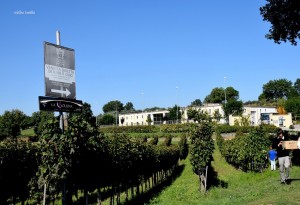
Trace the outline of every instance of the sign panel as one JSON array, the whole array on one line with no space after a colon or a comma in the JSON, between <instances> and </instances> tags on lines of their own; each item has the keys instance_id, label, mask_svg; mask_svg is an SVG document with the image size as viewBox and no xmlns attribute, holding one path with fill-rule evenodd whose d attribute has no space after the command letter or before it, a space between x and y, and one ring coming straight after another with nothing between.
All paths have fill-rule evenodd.
<instances>
[{"instance_id":1,"label":"sign panel","mask_svg":"<svg viewBox=\"0 0 300 205\"><path fill-rule=\"evenodd\" d=\"M51 97L59 97L72 99L76 99L76 93L75 70L75 53L74 49L72 49L53 44L52 43L44 42L44 63L45 85L45 95Z\"/></svg>"},{"instance_id":2,"label":"sign panel","mask_svg":"<svg viewBox=\"0 0 300 205\"><path fill-rule=\"evenodd\" d=\"M69 112L82 112L82 105L83 107L82 101L78 100L74 100L63 98L59 98L47 97L39 96L39 106L40 110L50 111Z\"/></svg>"},{"instance_id":3,"label":"sign panel","mask_svg":"<svg viewBox=\"0 0 300 205\"><path fill-rule=\"evenodd\" d=\"M298 141L283 141L283 142L282 146L286 149L298 149Z\"/></svg>"}]
</instances>

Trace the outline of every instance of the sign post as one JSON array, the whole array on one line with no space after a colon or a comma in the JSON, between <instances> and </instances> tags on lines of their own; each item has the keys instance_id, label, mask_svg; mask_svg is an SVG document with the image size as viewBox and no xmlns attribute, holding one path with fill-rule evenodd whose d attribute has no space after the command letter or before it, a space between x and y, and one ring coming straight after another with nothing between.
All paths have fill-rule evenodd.
<instances>
[{"instance_id":1,"label":"sign post","mask_svg":"<svg viewBox=\"0 0 300 205\"><path fill-rule=\"evenodd\" d=\"M75 53L74 49L64 47L60 45L60 32L56 30L56 45L48 42L44 42L44 69L45 89L45 93L46 97L39 96L39 104L40 110L59 111L60 123L60 127L63 133L64 129L64 125L63 112L82 112L82 101L76 100L76 85L75 78L76 74L75 69Z\"/></svg>"},{"instance_id":2,"label":"sign post","mask_svg":"<svg viewBox=\"0 0 300 205\"><path fill-rule=\"evenodd\" d=\"M63 134L64 130L64 125L63 112L82 112L82 101L76 99L76 93L75 70L75 54L74 49L67 48L60 45L60 35L59 31L56 31L56 44L44 42L44 68L45 90L45 96L39 96L39 106L40 110L55 111L59 111L60 123L60 128ZM66 203L66 184L65 180L64 183L62 193L62 204L65 205ZM44 200L43 204L45 204L46 187L46 183L45 181L44 192Z\"/></svg>"}]
</instances>

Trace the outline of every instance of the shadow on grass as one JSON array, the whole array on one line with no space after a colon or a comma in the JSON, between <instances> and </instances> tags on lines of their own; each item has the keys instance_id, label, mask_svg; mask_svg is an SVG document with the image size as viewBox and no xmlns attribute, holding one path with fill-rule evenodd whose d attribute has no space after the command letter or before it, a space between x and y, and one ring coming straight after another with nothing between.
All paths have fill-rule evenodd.
<instances>
[{"instance_id":1,"label":"shadow on grass","mask_svg":"<svg viewBox=\"0 0 300 205\"><path fill-rule=\"evenodd\" d=\"M179 165L174 171L172 175L167 179L163 182L159 184L147 191L135 197L127 202L121 203L123 205L140 205L144 204L149 203L151 199L159 195L165 188L169 186L181 175L183 170L184 170L185 165Z\"/></svg>"},{"instance_id":2,"label":"shadow on grass","mask_svg":"<svg viewBox=\"0 0 300 205\"><path fill-rule=\"evenodd\" d=\"M208 170L208 174L207 189L211 189L209 188L215 187L228 188L228 183L224 181L219 179L218 176L217 172L216 172L212 166L210 166Z\"/></svg>"},{"instance_id":3,"label":"shadow on grass","mask_svg":"<svg viewBox=\"0 0 300 205\"><path fill-rule=\"evenodd\" d=\"M175 168L173 174L164 181L152 188L131 199L127 202L123 202L120 204L125 205L135 205L144 204L150 202L151 199L159 195L161 191L162 191L167 187L171 185L182 173L184 169L185 165L179 165L179 166ZM93 194L89 194L89 199L88 197L89 204L96 204L97 202L97 193L91 193ZM101 195L101 199L104 200L109 199L111 195L111 191L110 189L108 190L103 192L102 190ZM79 205L85 204L85 200L84 196L82 196L75 202L72 204Z\"/></svg>"},{"instance_id":4,"label":"shadow on grass","mask_svg":"<svg viewBox=\"0 0 300 205\"><path fill-rule=\"evenodd\" d=\"M89 204L96 204L98 199L98 193L89 193L88 200ZM110 198L111 194L111 189L109 189L105 191L101 191L101 200L103 201L109 198ZM86 200L84 196L82 196L78 198L79 199L71 204L75 205L82 205L86 204Z\"/></svg>"}]
</instances>

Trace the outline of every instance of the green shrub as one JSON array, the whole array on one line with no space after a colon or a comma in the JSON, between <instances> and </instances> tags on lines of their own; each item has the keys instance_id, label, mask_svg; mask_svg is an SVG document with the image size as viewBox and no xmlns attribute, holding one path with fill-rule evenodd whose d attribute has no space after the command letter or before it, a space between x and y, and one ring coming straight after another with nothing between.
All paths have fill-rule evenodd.
<instances>
[{"instance_id":1,"label":"green shrub","mask_svg":"<svg viewBox=\"0 0 300 205\"><path fill-rule=\"evenodd\" d=\"M188 141L186 136L184 135L183 134L180 138L179 146L180 154L180 159L182 160L186 159L186 158L188 154L188 145L187 141Z\"/></svg>"},{"instance_id":2,"label":"green shrub","mask_svg":"<svg viewBox=\"0 0 300 205\"><path fill-rule=\"evenodd\" d=\"M154 136L153 136L149 143L153 145L157 145L158 143L158 136L156 135Z\"/></svg>"},{"instance_id":3,"label":"green shrub","mask_svg":"<svg viewBox=\"0 0 300 205\"><path fill-rule=\"evenodd\" d=\"M241 168L242 170L246 171L250 169L249 164L264 164L266 160L267 152L271 143L270 136L262 126L261 126L254 129L247 134L242 135L231 140L223 141L217 136L217 143L219 144L221 153L225 158L227 162L231 164L237 168Z\"/></svg>"},{"instance_id":4,"label":"green shrub","mask_svg":"<svg viewBox=\"0 0 300 205\"><path fill-rule=\"evenodd\" d=\"M172 142L172 138L174 138L170 135L166 135L168 136L165 136L164 145L166 146L170 146Z\"/></svg>"}]
</instances>

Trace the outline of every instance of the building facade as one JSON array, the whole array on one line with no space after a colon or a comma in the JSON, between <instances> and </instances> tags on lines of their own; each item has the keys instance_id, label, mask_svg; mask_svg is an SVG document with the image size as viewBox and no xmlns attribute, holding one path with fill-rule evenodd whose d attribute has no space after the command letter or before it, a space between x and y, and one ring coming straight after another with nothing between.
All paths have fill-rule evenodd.
<instances>
[{"instance_id":1,"label":"building facade","mask_svg":"<svg viewBox=\"0 0 300 205\"><path fill-rule=\"evenodd\" d=\"M226 123L226 121L224 117L224 112L222 106L222 104L216 103L207 103L209 104L204 104L201 106L194 107L190 107L182 108L183 115L182 116L182 122L184 123L193 122L193 120L188 119L188 114L187 114L189 109L201 110L202 112L206 113L219 123L222 124ZM221 116L219 120L217 120L213 118L217 115Z\"/></svg>"},{"instance_id":2,"label":"building facade","mask_svg":"<svg viewBox=\"0 0 300 205\"><path fill-rule=\"evenodd\" d=\"M278 127L285 127L287 128L294 123L292 121L292 117L291 113L285 114L280 114L278 113L276 108L275 107L263 106L244 106L244 111L242 115L245 118L249 120L250 124L251 125L255 126L263 124L267 124L274 125ZM229 125L233 125L242 121L240 116L234 116L230 115L229 118Z\"/></svg>"},{"instance_id":3,"label":"building facade","mask_svg":"<svg viewBox=\"0 0 300 205\"><path fill-rule=\"evenodd\" d=\"M159 110L155 111L147 112L143 112L129 113L119 114L119 126L127 126L146 125L165 124L166 124L166 120L165 122L166 117L169 113L169 111L167 110Z\"/></svg>"},{"instance_id":4,"label":"building facade","mask_svg":"<svg viewBox=\"0 0 300 205\"><path fill-rule=\"evenodd\" d=\"M293 124L292 119L291 113L283 115L278 114L276 107L264 106L249 106L245 105L243 109L242 117L248 121L250 125L255 126L262 124L270 124L274 125L278 127L288 127ZM140 112L119 114L119 126L125 126L148 125L164 124L168 123L166 120L169 114L169 110L155 110L157 111L144 112ZM181 107L180 110L182 114L180 121L183 123L193 122L193 120L188 119L188 110L191 109L200 110L205 113L212 117L217 123L221 124L225 124L226 120L224 116L224 112L221 104L214 103L216 104L205 104L201 106L195 107ZM241 116L235 116L229 115L229 125L234 125L241 122ZM216 117L218 114L218 120Z\"/></svg>"}]
</instances>

